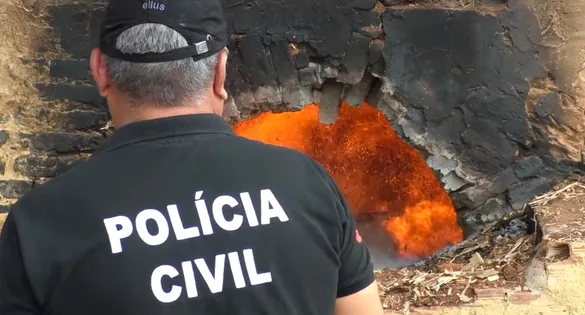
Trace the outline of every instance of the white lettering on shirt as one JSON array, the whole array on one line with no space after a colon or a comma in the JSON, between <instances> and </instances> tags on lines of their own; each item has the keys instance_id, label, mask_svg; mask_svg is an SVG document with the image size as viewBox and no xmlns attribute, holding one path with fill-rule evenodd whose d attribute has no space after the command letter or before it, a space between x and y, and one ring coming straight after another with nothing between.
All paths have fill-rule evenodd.
<instances>
[{"instance_id":1,"label":"white lettering on shirt","mask_svg":"<svg viewBox=\"0 0 585 315\"><path fill-rule=\"evenodd\" d=\"M250 286L255 286L272 282L272 276L270 272L264 272L260 273L257 269L254 253L252 249L245 249L242 253L236 252L216 255L212 264L213 269L205 258L200 258L190 261L185 261L181 263L181 268L183 275L183 282L187 298L195 298L199 296L200 289L196 280L203 278L206 290L214 294L218 294L223 292L226 277L231 277L233 280L237 289L247 288L247 284L242 271L245 269L250 280ZM179 276L179 271L171 265L163 265L156 268L151 275L151 285L154 296L162 303L171 303L179 299L183 291L183 287L177 284L172 285L170 290L166 291L163 287L163 281L166 277L173 279ZM229 271L225 268L226 262L227 255L230 266ZM240 257L241 253L244 258L244 268L242 267Z\"/></svg>"},{"instance_id":2,"label":"white lettering on shirt","mask_svg":"<svg viewBox=\"0 0 585 315\"><path fill-rule=\"evenodd\" d=\"M143 243L155 248L169 241L181 241L209 237L213 237L214 233L236 233L243 228L258 228L278 222L284 223L290 221L288 216L274 194L270 189L264 189L259 192L259 207L255 207L249 192L242 192L236 197L228 195L219 196L210 203L211 213L201 191L197 191L194 196L194 209L187 209L200 218L198 224L186 227L181 217L181 212L177 204L169 204L166 208L166 214L156 209L146 209L139 212L133 220L125 215L114 216L103 220L110 245L112 254L122 254L124 250L123 241L133 236L134 231ZM151 275L151 289L155 298L162 303L172 303L184 296L189 299L196 298L201 295L202 285L204 291L213 294L219 294L224 291L226 276L237 290L272 282L272 274L268 271L259 272L253 248L208 257L202 257L175 263L176 267L167 263L155 268ZM172 229L175 237L169 237ZM255 209L259 209L260 219Z\"/></svg>"},{"instance_id":3,"label":"white lettering on shirt","mask_svg":"<svg viewBox=\"0 0 585 315\"><path fill-rule=\"evenodd\" d=\"M172 279L176 277L180 274L173 266L165 265L161 265L154 270L151 276L151 288L154 295L160 302L165 303L170 303L176 301L180 296L182 292L182 287L175 285L172 286L170 291L167 292L163 289L162 284L163 277L167 276Z\"/></svg>"}]
</instances>

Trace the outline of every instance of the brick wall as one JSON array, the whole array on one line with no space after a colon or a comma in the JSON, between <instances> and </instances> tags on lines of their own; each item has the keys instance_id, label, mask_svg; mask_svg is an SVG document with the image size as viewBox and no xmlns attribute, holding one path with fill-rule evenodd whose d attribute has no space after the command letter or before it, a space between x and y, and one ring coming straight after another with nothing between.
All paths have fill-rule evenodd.
<instances>
[{"instance_id":1,"label":"brick wall","mask_svg":"<svg viewBox=\"0 0 585 315\"><path fill-rule=\"evenodd\" d=\"M108 116L105 103L92 85L87 58L91 48L88 18L91 6L87 4L42 7L35 4L28 11L10 1L0 6L0 10L5 9L7 14L0 17L0 31L8 32L12 35L1 53L10 69L4 73L0 72L0 93L0 116L0 212L6 212L11 204L34 187L67 170L94 150L104 138Z\"/></svg>"}]
</instances>

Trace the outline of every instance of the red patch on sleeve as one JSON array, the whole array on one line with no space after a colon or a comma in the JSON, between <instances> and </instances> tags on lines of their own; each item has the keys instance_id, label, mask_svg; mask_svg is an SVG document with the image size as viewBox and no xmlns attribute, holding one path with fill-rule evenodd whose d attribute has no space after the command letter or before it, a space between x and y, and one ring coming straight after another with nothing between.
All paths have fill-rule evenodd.
<instances>
[{"instance_id":1,"label":"red patch on sleeve","mask_svg":"<svg viewBox=\"0 0 585 315\"><path fill-rule=\"evenodd\" d=\"M362 243L362 239L361 235L360 235L358 230L356 228L356 241L361 244Z\"/></svg>"}]
</instances>

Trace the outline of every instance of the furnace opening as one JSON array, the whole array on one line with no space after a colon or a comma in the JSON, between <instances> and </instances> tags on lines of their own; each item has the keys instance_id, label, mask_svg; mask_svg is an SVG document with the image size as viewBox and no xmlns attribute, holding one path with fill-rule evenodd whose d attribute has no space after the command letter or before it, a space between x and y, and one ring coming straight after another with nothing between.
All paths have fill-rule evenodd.
<instances>
[{"instance_id":1,"label":"furnace opening","mask_svg":"<svg viewBox=\"0 0 585 315\"><path fill-rule=\"evenodd\" d=\"M457 244L463 240L463 232L457 222L457 214L450 197L418 151L402 140L394 130L384 114L366 103L357 108L343 102L336 122L332 126L319 123L319 105L312 104L299 111L279 113L267 112L235 124L234 130L240 136L301 151L321 163L331 174L347 199L358 222L379 230L392 245L391 251L396 255L406 259L420 259L431 255L449 245Z\"/></svg>"}]
</instances>

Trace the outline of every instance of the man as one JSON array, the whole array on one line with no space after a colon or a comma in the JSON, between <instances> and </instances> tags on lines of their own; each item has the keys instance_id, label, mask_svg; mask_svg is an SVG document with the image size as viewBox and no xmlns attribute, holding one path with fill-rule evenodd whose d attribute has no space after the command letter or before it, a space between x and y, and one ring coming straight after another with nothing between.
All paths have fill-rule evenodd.
<instances>
[{"instance_id":1,"label":"man","mask_svg":"<svg viewBox=\"0 0 585 315\"><path fill-rule=\"evenodd\" d=\"M221 116L227 94L224 86L226 75L226 25L219 0L174 0L162 1L114 0L109 3L100 38L100 48L92 51L91 69L100 92L107 100L114 124L118 129L88 161L27 194L12 209L0 238L0 315L118 315L147 314L198 315L289 315L382 315L369 254L356 231L354 221L340 191L322 167L300 153L236 137Z\"/></svg>"}]
</instances>

